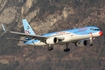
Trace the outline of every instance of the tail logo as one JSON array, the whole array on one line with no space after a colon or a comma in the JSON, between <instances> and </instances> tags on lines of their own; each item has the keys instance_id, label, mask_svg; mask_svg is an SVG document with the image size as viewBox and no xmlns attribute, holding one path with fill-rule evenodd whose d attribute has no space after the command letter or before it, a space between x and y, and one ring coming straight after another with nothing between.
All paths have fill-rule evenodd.
<instances>
[{"instance_id":1,"label":"tail logo","mask_svg":"<svg viewBox=\"0 0 105 70\"><path fill-rule=\"evenodd\" d=\"M27 26L27 30L31 27Z\"/></svg>"},{"instance_id":2,"label":"tail logo","mask_svg":"<svg viewBox=\"0 0 105 70\"><path fill-rule=\"evenodd\" d=\"M32 33L27 30L25 30L26 35L27 34L29 34Z\"/></svg>"},{"instance_id":3,"label":"tail logo","mask_svg":"<svg viewBox=\"0 0 105 70\"><path fill-rule=\"evenodd\" d=\"M27 34L31 34L30 30L29 32L30 27L28 26L27 25L27 30L25 30L26 35Z\"/></svg>"}]
</instances>

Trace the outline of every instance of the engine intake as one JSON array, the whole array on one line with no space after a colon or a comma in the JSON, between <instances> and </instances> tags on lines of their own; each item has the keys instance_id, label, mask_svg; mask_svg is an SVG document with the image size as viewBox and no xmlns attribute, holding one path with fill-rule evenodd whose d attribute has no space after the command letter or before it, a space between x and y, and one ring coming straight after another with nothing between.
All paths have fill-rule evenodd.
<instances>
[{"instance_id":1,"label":"engine intake","mask_svg":"<svg viewBox=\"0 0 105 70\"><path fill-rule=\"evenodd\" d=\"M58 43L58 39L55 37L51 37L47 39L46 42L48 44L53 44Z\"/></svg>"},{"instance_id":2,"label":"engine intake","mask_svg":"<svg viewBox=\"0 0 105 70\"><path fill-rule=\"evenodd\" d=\"M75 45L79 47L82 47L87 46L87 40L81 40L75 43Z\"/></svg>"}]
</instances>

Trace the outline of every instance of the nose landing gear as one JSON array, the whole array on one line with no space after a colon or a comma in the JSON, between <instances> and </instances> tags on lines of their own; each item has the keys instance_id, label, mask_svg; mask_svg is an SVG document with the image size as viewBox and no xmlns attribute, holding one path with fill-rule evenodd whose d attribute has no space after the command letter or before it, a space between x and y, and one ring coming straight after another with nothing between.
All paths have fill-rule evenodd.
<instances>
[{"instance_id":1,"label":"nose landing gear","mask_svg":"<svg viewBox=\"0 0 105 70\"><path fill-rule=\"evenodd\" d=\"M65 47L64 52L69 52L70 51L70 47L69 49L68 46L70 44L66 43L66 49Z\"/></svg>"},{"instance_id":2,"label":"nose landing gear","mask_svg":"<svg viewBox=\"0 0 105 70\"><path fill-rule=\"evenodd\" d=\"M93 38L90 38L90 46L93 46Z\"/></svg>"}]
</instances>

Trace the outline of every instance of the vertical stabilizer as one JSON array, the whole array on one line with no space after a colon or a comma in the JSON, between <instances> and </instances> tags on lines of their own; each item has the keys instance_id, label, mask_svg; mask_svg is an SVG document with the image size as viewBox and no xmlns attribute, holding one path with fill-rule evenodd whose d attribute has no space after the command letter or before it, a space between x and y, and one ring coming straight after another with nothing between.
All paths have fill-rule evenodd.
<instances>
[{"instance_id":1,"label":"vertical stabilizer","mask_svg":"<svg viewBox=\"0 0 105 70\"><path fill-rule=\"evenodd\" d=\"M36 35L33 30L25 18L24 20L23 18L22 22L24 27L24 31L26 35L27 34Z\"/></svg>"}]
</instances>

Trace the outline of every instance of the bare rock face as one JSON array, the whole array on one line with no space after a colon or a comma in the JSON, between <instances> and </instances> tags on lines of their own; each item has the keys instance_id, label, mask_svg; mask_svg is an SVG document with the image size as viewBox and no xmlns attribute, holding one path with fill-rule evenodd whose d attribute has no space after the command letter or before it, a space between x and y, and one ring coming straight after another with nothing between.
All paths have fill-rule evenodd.
<instances>
[{"instance_id":1,"label":"bare rock face","mask_svg":"<svg viewBox=\"0 0 105 70\"><path fill-rule=\"evenodd\" d=\"M0 0L0 10L1 12L4 8L7 2L7 0Z\"/></svg>"},{"instance_id":2,"label":"bare rock face","mask_svg":"<svg viewBox=\"0 0 105 70\"><path fill-rule=\"evenodd\" d=\"M21 11L22 15L28 14L27 13L32 6L33 2L38 1L36 0L27 0L24 5L21 9Z\"/></svg>"},{"instance_id":3,"label":"bare rock face","mask_svg":"<svg viewBox=\"0 0 105 70\"><path fill-rule=\"evenodd\" d=\"M0 22L3 23L9 24L10 23L14 20L16 15L15 15L17 12L14 8L10 7L7 8L6 7L0 15Z\"/></svg>"},{"instance_id":4,"label":"bare rock face","mask_svg":"<svg viewBox=\"0 0 105 70\"><path fill-rule=\"evenodd\" d=\"M1 61L0 59L0 63L3 64L9 64L9 61L4 59L2 59Z\"/></svg>"}]
</instances>

